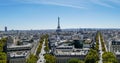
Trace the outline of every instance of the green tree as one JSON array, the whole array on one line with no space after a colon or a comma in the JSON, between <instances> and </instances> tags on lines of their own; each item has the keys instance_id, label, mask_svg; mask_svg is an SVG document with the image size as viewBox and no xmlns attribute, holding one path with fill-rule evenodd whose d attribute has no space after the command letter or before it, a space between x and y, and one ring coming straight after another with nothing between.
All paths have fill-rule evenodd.
<instances>
[{"instance_id":1,"label":"green tree","mask_svg":"<svg viewBox=\"0 0 120 63\"><path fill-rule=\"evenodd\" d=\"M96 43L93 49L97 51L99 51L99 32L97 32L95 38Z\"/></svg>"},{"instance_id":2,"label":"green tree","mask_svg":"<svg viewBox=\"0 0 120 63\"><path fill-rule=\"evenodd\" d=\"M105 46L104 42L105 43L101 32L99 32L99 34L102 46L102 51L106 52Z\"/></svg>"},{"instance_id":3,"label":"green tree","mask_svg":"<svg viewBox=\"0 0 120 63\"><path fill-rule=\"evenodd\" d=\"M1 39L0 40L0 63L7 63L7 56L5 52L3 51L5 51L4 47L7 45L5 45L7 41L7 38L3 38Z\"/></svg>"},{"instance_id":4,"label":"green tree","mask_svg":"<svg viewBox=\"0 0 120 63\"><path fill-rule=\"evenodd\" d=\"M45 54L45 57L46 63L56 63L56 59L55 56L54 56L50 54Z\"/></svg>"},{"instance_id":5,"label":"green tree","mask_svg":"<svg viewBox=\"0 0 120 63\"><path fill-rule=\"evenodd\" d=\"M46 34L45 37L45 45L46 47L44 49L46 53L49 53L49 49L48 42L48 34Z\"/></svg>"},{"instance_id":6,"label":"green tree","mask_svg":"<svg viewBox=\"0 0 120 63\"><path fill-rule=\"evenodd\" d=\"M84 63L84 61L80 60L79 59L78 63Z\"/></svg>"},{"instance_id":7,"label":"green tree","mask_svg":"<svg viewBox=\"0 0 120 63\"><path fill-rule=\"evenodd\" d=\"M0 52L0 63L6 63L7 62L7 58L6 53L2 52Z\"/></svg>"},{"instance_id":8,"label":"green tree","mask_svg":"<svg viewBox=\"0 0 120 63\"><path fill-rule=\"evenodd\" d=\"M102 57L103 59L103 63L118 63L116 56L111 52L107 52L103 53Z\"/></svg>"},{"instance_id":9,"label":"green tree","mask_svg":"<svg viewBox=\"0 0 120 63\"><path fill-rule=\"evenodd\" d=\"M0 39L0 52L2 52L6 49L3 49L7 41L7 38L4 38Z\"/></svg>"},{"instance_id":10,"label":"green tree","mask_svg":"<svg viewBox=\"0 0 120 63\"><path fill-rule=\"evenodd\" d=\"M47 54L49 51L49 47L47 45L44 49L46 52Z\"/></svg>"},{"instance_id":11,"label":"green tree","mask_svg":"<svg viewBox=\"0 0 120 63\"><path fill-rule=\"evenodd\" d=\"M85 63L95 63L99 60L99 56L96 50L91 49L87 55L85 59Z\"/></svg>"},{"instance_id":12,"label":"green tree","mask_svg":"<svg viewBox=\"0 0 120 63\"><path fill-rule=\"evenodd\" d=\"M37 50L36 55L38 56L41 51L42 45L44 41L45 37L43 34L40 38L39 44Z\"/></svg>"},{"instance_id":13,"label":"green tree","mask_svg":"<svg viewBox=\"0 0 120 63\"><path fill-rule=\"evenodd\" d=\"M68 63L85 63L83 61L76 58L70 58L72 59L68 60Z\"/></svg>"},{"instance_id":14,"label":"green tree","mask_svg":"<svg viewBox=\"0 0 120 63\"><path fill-rule=\"evenodd\" d=\"M29 58L27 59L27 63L36 63L38 59L38 57L36 55L30 54Z\"/></svg>"}]
</instances>

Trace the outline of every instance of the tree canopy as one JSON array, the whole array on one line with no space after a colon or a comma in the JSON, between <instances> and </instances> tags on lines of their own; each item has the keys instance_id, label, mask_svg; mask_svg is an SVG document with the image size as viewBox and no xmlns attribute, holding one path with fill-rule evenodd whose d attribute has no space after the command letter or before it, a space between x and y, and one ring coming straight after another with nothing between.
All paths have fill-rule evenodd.
<instances>
[{"instance_id":1,"label":"tree canopy","mask_svg":"<svg viewBox=\"0 0 120 63\"><path fill-rule=\"evenodd\" d=\"M56 59L53 55L49 54L45 54L45 57L46 63L56 63Z\"/></svg>"},{"instance_id":2,"label":"tree canopy","mask_svg":"<svg viewBox=\"0 0 120 63\"><path fill-rule=\"evenodd\" d=\"M102 56L103 60L103 63L118 63L117 59L113 53L111 52L104 52Z\"/></svg>"},{"instance_id":3,"label":"tree canopy","mask_svg":"<svg viewBox=\"0 0 120 63\"><path fill-rule=\"evenodd\" d=\"M76 58L72 58L67 62L70 63L85 63L83 61Z\"/></svg>"},{"instance_id":4,"label":"tree canopy","mask_svg":"<svg viewBox=\"0 0 120 63\"><path fill-rule=\"evenodd\" d=\"M99 60L99 56L97 51L92 49L91 49L87 55L85 59L85 63L95 63Z\"/></svg>"},{"instance_id":5,"label":"tree canopy","mask_svg":"<svg viewBox=\"0 0 120 63\"><path fill-rule=\"evenodd\" d=\"M29 58L27 59L27 63L36 63L38 59L36 55L30 54Z\"/></svg>"},{"instance_id":6,"label":"tree canopy","mask_svg":"<svg viewBox=\"0 0 120 63\"><path fill-rule=\"evenodd\" d=\"M7 56L5 52L3 51L6 49L4 49L7 39L8 38L3 38L1 39L0 40L0 63L7 63Z\"/></svg>"},{"instance_id":7,"label":"tree canopy","mask_svg":"<svg viewBox=\"0 0 120 63\"><path fill-rule=\"evenodd\" d=\"M45 41L45 45L46 47L44 49L47 54L49 51L48 39L48 37L46 33Z\"/></svg>"},{"instance_id":8,"label":"tree canopy","mask_svg":"<svg viewBox=\"0 0 120 63\"><path fill-rule=\"evenodd\" d=\"M6 53L2 52L0 52L0 63L6 63L7 62L7 58Z\"/></svg>"}]
</instances>

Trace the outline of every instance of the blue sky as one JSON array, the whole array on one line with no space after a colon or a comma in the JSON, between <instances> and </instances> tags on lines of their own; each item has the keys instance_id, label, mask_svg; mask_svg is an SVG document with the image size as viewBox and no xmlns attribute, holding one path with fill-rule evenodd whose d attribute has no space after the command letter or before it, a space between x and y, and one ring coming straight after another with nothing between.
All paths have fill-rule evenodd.
<instances>
[{"instance_id":1,"label":"blue sky","mask_svg":"<svg viewBox=\"0 0 120 63\"><path fill-rule=\"evenodd\" d=\"M56 29L57 25L57 17L60 16L61 28L120 28L120 0L0 0L0 30L4 30L4 27L7 26L10 31L11 29L18 30L27 30L34 29L32 30L41 29Z\"/></svg>"}]
</instances>

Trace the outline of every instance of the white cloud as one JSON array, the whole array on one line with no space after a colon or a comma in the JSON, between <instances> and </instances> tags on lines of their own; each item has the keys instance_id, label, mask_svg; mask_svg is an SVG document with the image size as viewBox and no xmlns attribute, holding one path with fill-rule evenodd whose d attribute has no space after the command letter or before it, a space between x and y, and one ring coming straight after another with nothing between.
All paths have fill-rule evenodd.
<instances>
[{"instance_id":1,"label":"white cloud","mask_svg":"<svg viewBox=\"0 0 120 63\"><path fill-rule=\"evenodd\" d=\"M46 2L48 3L44 3L47 4L55 5L62 6L70 7L77 8L86 8L83 6L79 6L71 4L66 4L53 2Z\"/></svg>"},{"instance_id":2,"label":"white cloud","mask_svg":"<svg viewBox=\"0 0 120 63\"><path fill-rule=\"evenodd\" d=\"M54 5L62 6L76 8L84 9L88 8L94 4L97 5L104 6L102 7L114 8L114 6L109 3L115 3L113 4L117 3L120 3L120 1L118 0L11 0L13 3L13 1L18 3L31 4L41 4Z\"/></svg>"},{"instance_id":3,"label":"white cloud","mask_svg":"<svg viewBox=\"0 0 120 63\"><path fill-rule=\"evenodd\" d=\"M85 1L81 0L25 0L20 2L26 3L37 4L44 4L53 5L64 6L69 7L78 8L85 9L86 8L85 5ZM19 1L20 1L20 0L19 0Z\"/></svg>"},{"instance_id":4,"label":"white cloud","mask_svg":"<svg viewBox=\"0 0 120 63\"><path fill-rule=\"evenodd\" d=\"M114 8L113 6L107 3L105 2L107 1L99 0L90 0L95 4L100 5L105 7Z\"/></svg>"}]
</instances>

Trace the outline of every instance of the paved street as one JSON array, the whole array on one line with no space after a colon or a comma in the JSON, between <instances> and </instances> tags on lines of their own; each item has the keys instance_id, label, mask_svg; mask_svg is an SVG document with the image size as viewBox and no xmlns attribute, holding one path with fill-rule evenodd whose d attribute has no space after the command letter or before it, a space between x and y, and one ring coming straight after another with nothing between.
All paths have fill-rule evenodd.
<instances>
[{"instance_id":1,"label":"paved street","mask_svg":"<svg viewBox=\"0 0 120 63\"><path fill-rule=\"evenodd\" d=\"M34 46L31 51L32 54L36 55L37 49L39 44L39 40L37 40L34 42Z\"/></svg>"},{"instance_id":2,"label":"paved street","mask_svg":"<svg viewBox=\"0 0 120 63\"><path fill-rule=\"evenodd\" d=\"M106 44L105 43L105 48L107 52L108 50ZM105 41L104 40L104 42L105 42Z\"/></svg>"},{"instance_id":3,"label":"paved street","mask_svg":"<svg viewBox=\"0 0 120 63\"><path fill-rule=\"evenodd\" d=\"M45 60L43 55L45 54L45 50L44 52L45 45L44 47L45 43L45 39L42 45L41 53L39 55L40 58L38 59L37 63L45 63Z\"/></svg>"},{"instance_id":4,"label":"paved street","mask_svg":"<svg viewBox=\"0 0 120 63\"><path fill-rule=\"evenodd\" d=\"M99 48L100 58L99 63L103 63L102 60L102 54L103 54L101 42L100 38L101 38L99 35Z\"/></svg>"}]
</instances>

